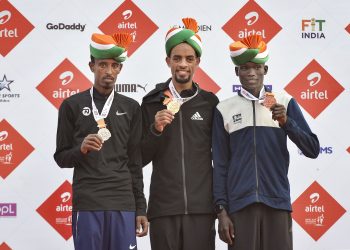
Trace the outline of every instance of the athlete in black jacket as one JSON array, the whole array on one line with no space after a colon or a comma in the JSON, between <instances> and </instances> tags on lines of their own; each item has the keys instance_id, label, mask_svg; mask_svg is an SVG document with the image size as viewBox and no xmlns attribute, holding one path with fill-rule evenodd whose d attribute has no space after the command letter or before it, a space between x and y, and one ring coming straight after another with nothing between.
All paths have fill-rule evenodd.
<instances>
[{"instance_id":1,"label":"athlete in black jacket","mask_svg":"<svg viewBox=\"0 0 350 250\"><path fill-rule=\"evenodd\" d=\"M134 249L136 245L136 236L143 236L147 234L148 224L146 216L146 203L143 192L142 163L140 145L142 130L142 122L140 106L136 101L115 92L114 88L117 77L123 67L122 63L126 58L127 43L131 41L131 35L124 33L111 35L93 34L90 46L91 57L90 68L94 75L94 83L93 88L67 98L62 104L59 110L56 150L54 157L58 165L63 168L74 168L73 185L73 206L72 225L75 250L126 249Z\"/></svg>"},{"instance_id":2,"label":"athlete in black jacket","mask_svg":"<svg viewBox=\"0 0 350 250\"><path fill-rule=\"evenodd\" d=\"M181 249L186 250L212 250L215 246L215 234L212 195L212 164L211 141L212 119L213 111L219 99L213 94L202 89L191 80L200 60L201 51L199 45L193 44L198 41L191 40L194 35L193 31L179 28L170 30L167 36L167 56L166 60L173 76L167 82L158 84L153 90L144 97L141 107L143 118L142 156L144 166L152 161L153 169L150 190L148 217L150 221L150 237L153 250Z\"/></svg>"}]
</instances>

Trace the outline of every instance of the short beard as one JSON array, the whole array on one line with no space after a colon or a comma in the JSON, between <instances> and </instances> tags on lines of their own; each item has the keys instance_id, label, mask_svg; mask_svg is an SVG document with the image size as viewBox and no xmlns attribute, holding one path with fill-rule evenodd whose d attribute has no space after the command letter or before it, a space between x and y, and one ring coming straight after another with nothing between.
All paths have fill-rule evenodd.
<instances>
[{"instance_id":1,"label":"short beard","mask_svg":"<svg viewBox=\"0 0 350 250\"><path fill-rule=\"evenodd\" d=\"M177 83L184 84L188 83L190 81L190 77L186 78L180 78L182 79L178 78L175 74L175 80Z\"/></svg>"}]
</instances>

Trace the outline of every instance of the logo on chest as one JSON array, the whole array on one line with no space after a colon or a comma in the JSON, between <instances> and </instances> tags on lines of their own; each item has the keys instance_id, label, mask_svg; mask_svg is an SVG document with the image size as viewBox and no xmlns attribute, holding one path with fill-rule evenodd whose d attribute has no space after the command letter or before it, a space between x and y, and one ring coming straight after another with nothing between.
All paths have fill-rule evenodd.
<instances>
[{"instance_id":1,"label":"logo on chest","mask_svg":"<svg viewBox=\"0 0 350 250\"><path fill-rule=\"evenodd\" d=\"M233 120L234 125L235 124L242 123L242 115L240 114L236 114L232 116Z\"/></svg>"}]
</instances>

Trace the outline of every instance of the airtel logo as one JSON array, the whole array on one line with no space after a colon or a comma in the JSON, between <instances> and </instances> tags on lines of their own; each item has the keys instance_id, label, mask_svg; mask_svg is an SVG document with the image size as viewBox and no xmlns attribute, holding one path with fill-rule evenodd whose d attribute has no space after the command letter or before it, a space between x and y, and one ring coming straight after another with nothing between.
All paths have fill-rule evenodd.
<instances>
[{"instance_id":1,"label":"airtel logo","mask_svg":"<svg viewBox=\"0 0 350 250\"><path fill-rule=\"evenodd\" d=\"M4 24L8 22L11 18L11 12L7 10L3 10L5 11L1 11L0 14L0 24Z\"/></svg>"},{"instance_id":2,"label":"airtel logo","mask_svg":"<svg viewBox=\"0 0 350 250\"><path fill-rule=\"evenodd\" d=\"M71 82L73 80L74 76L73 72L69 71L66 71L62 73L59 77L59 78L61 81L62 79L61 84L64 86Z\"/></svg>"},{"instance_id":3,"label":"airtel logo","mask_svg":"<svg viewBox=\"0 0 350 250\"><path fill-rule=\"evenodd\" d=\"M257 22L259 18L259 14L256 12L249 12L249 13L245 15L245 20L247 20L247 25L250 26Z\"/></svg>"},{"instance_id":4,"label":"airtel logo","mask_svg":"<svg viewBox=\"0 0 350 250\"><path fill-rule=\"evenodd\" d=\"M311 82L309 82L310 87L314 86L320 82L321 78L321 74L318 72L314 72L312 73L307 76L307 80Z\"/></svg>"},{"instance_id":5,"label":"airtel logo","mask_svg":"<svg viewBox=\"0 0 350 250\"><path fill-rule=\"evenodd\" d=\"M309 198L310 198L311 203L315 203L319 200L320 196L319 193L314 193L312 194L311 194Z\"/></svg>"},{"instance_id":6,"label":"airtel logo","mask_svg":"<svg viewBox=\"0 0 350 250\"><path fill-rule=\"evenodd\" d=\"M7 139L8 135L8 132L6 131L1 131L0 134L0 141L5 141L3 140Z\"/></svg>"},{"instance_id":7,"label":"airtel logo","mask_svg":"<svg viewBox=\"0 0 350 250\"><path fill-rule=\"evenodd\" d=\"M124 20L128 20L132 15L133 14L131 10L126 10L122 13Z\"/></svg>"},{"instance_id":8,"label":"airtel logo","mask_svg":"<svg viewBox=\"0 0 350 250\"><path fill-rule=\"evenodd\" d=\"M62 193L60 197L61 197L63 203L67 202L71 197L71 196L70 192L65 192L63 193Z\"/></svg>"}]
</instances>

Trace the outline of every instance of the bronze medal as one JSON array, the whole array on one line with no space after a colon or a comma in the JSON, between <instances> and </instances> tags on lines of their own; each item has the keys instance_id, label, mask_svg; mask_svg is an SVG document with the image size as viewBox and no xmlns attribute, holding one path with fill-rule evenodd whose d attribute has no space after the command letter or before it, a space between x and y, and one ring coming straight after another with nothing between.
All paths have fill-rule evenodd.
<instances>
[{"instance_id":1,"label":"bronze medal","mask_svg":"<svg viewBox=\"0 0 350 250\"><path fill-rule=\"evenodd\" d=\"M276 103L276 100L273 93L267 92L265 95L265 97L263 103L262 102L263 106L264 106L269 109Z\"/></svg>"}]
</instances>

